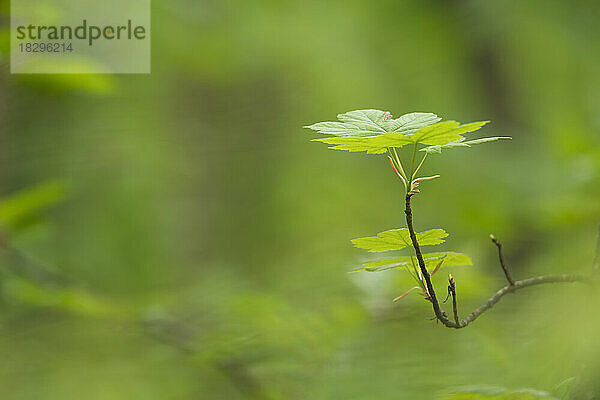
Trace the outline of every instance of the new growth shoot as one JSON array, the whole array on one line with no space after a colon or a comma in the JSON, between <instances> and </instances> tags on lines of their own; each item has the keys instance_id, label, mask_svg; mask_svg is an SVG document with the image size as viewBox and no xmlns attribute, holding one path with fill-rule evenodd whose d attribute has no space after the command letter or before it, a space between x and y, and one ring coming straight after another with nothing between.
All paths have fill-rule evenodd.
<instances>
[{"instance_id":1,"label":"new growth shoot","mask_svg":"<svg viewBox=\"0 0 600 400\"><path fill-rule=\"evenodd\" d=\"M385 156L394 173L400 180L404 189L406 226L381 232L374 236L352 239L353 246L372 252L384 252L408 250L408 254L382 260L368 262L355 271L374 272L392 270L406 271L416 284L392 300L399 301L415 291L431 303L436 319L451 328L464 328L508 293L537 284L563 282L587 282L587 277L576 275L548 275L517 281L513 280L504 261L501 243L494 237L490 238L498 248L500 263L509 284L461 321L458 316L457 293L457 284L451 273L448 277L448 298L452 298L452 319L441 309L431 279L441 268L462 265L472 265L471 259L465 254L450 251L442 252L422 253L421 247L441 244L448 235L443 229L432 229L418 233L414 230L411 198L420 193L419 185L441 175L418 176L428 157L454 148L469 148L473 145L501 140L510 137L488 137L468 140L467 135L477 131L490 121L484 121L461 124L455 121L442 121L436 114L418 112L406 114L394 119L390 112L372 109L349 111L337 116L338 121L317 123L306 127L329 137L314 140L328 145L331 149ZM404 160L400 156L403 147L408 147L409 151Z\"/></svg>"}]
</instances>

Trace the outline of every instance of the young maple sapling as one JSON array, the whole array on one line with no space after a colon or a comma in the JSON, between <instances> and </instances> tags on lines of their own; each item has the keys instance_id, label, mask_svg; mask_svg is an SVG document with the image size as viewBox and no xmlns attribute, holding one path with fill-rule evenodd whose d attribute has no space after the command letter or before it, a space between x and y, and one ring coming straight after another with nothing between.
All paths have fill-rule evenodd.
<instances>
[{"instance_id":1,"label":"young maple sapling","mask_svg":"<svg viewBox=\"0 0 600 400\"><path fill-rule=\"evenodd\" d=\"M442 121L436 114L417 112L406 114L394 119L390 112L371 109L352 111L338 115L338 121L318 123L305 127L330 137L313 140L329 145L331 149L385 156L392 169L404 187L406 227L384 231L375 236L353 239L352 243L357 247L372 252L383 252L408 249L408 256L366 263L360 270L373 272L394 269L406 269L416 284L393 300L398 301L413 292L417 292L432 304L436 319L448 327L459 329L465 327L497 302L506 294L522 288L544 283L587 281L587 277L576 275L552 275L542 276L514 282L505 264L500 242L491 235L491 239L498 248L500 263L508 283L480 307L463 319L459 319L456 297L456 281L449 274L448 297L452 295L453 311L453 320L442 310L430 278L444 266L471 265L472 261L467 255L455 252L444 252L422 253L421 247L443 243L448 234L442 229L432 229L418 233L414 231L411 198L420 193L419 186L423 183L441 176L419 176L420 171L429 156L454 148L468 148L473 145L507 139L511 137L488 137L468 140L464 135L477 131L490 121L484 121L461 124L455 121ZM400 155L400 150L407 145L410 151L403 159Z\"/></svg>"}]
</instances>

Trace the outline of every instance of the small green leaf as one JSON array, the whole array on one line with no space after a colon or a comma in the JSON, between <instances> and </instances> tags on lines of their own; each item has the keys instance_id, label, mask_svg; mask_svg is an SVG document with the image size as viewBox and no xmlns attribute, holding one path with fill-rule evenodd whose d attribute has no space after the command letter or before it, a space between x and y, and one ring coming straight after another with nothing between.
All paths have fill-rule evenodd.
<instances>
[{"instance_id":1,"label":"small green leaf","mask_svg":"<svg viewBox=\"0 0 600 400\"><path fill-rule=\"evenodd\" d=\"M66 189L64 184L59 181L51 181L31 188L27 188L12 194L0 200L0 223L5 228L11 230L17 229L25 225L29 220L34 219L44 211L64 201L66 197Z\"/></svg>"},{"instance_id":2,"label":"small green leaf","mask_svg":"<svg viewBox=\"0 0 600 400\"><path fill-rule=\"evenodd\" d=\"M385 260L384 259L381 263L377 261L364 264L364 266L351 271L352 273L364 271L369 272L380 272L389 270L394 269L401 269L409 266L412 264L409 262L393 262L401 259L394 259L390 260ZM402 260L410 259L408 258L403 258ZM383 261L386 262L382 264Z\"/></svg>"},{"instance_id":3,"label":"small green leaf","mask_svg":"<svg viewBox=\"0 0 600 400\"><path fill-rule=\"evenodd\" d=\"M54 307L85 316L112 317L125 316L127 312L122 305L113 304L100 298L96 297L85 291L74 287L46 287L24 279L14 278L6 281L2 288L8 297L23 303L41 307Z\"/></svg>"},{"instance_id":4,"label":"small green leaf","mask_svg":"<svg viewBox=\"0 0 600 400\"><path fill-rule=\"evenodd\" d=\"M491 386L473 386L450 391L440 398L444 400L464 400L468 399L479 400L536 400L540 399L553 400L558 400L553 396L547 392L526 388L527 389L509 390L501 387Z\"/></svg>"},{"instance_id":5,"label":"small green leaf","mask_svg":"<svg viewBox=\"0 0 600 400\"><path fill-rule=\"evenodd\" d=\"M440 244L444 242L443 238L447 237L449 234L442 229L433 229L416 234L417 240L420 246L427 245L435 245ZM411 244L413 242L408 242Z\"/></svg>"},{"instance_id":6,"label":"small green leaf","mask_svg":"<svg viewBox=\"0 0 600 400\"><path fill-rule=\"evenodd\" d=\"M504 139L513 139L510 137L486 137L488 138L483 138L467 141L463 138L446 144L440 145L435 145L424 148L420 150L425 152L429 154L437 154L441 153L442 149L447 149L461 147L470 147L473 145L484 143L491 142Z\"/></svg>"},{"instance_id":7,"label":"small green leaf","mask_svg":"<svg viewBox=\"0 0 600 400\"><path fill-rule=\"evenodd\" d=\"M377 236L372 237L358 238L351 241L355 247L365 249L371 252L377 252L395 250L400 250L409 246L412 244L409 232L406 227L401 229L394 229L379 233ZM423 232L417 234L417 240L421 246L428 245L436 245L444 242L443 238L449 236L443 229L433 229Z\"/></svg>"},{"instance_id":8,"label":"small green leaf","mask_svg":"<svg viewBox=\"0 0 600 400\"><path fill-rule=\"evenodd\" d=\"M314 139L312 140L332 145L330 148L336 150L343 150L351 152L367 152L367 154L382 154L387 152L389 147L395 147L399 148L407 144L412 143L409 137L397 132L393 132L377 136L357 138L358 137L337 137L322 139Z\"/></svg>"},{"instance_id":9,"label":"small green leaf","mask_svg":"<svg viewBox=\"0 0 600 400\"><path fill-rule=\"evenodd\" d=\"M435 267L440 260L444 260L442 267L455 266L469 266L473 265L471 258L466 254L454 252L438 252L422 254L427 268L430 270ZM364 264L364 267L356 270L357 271L379 272L391 269L399 269L411 265L411 257L399 257L401 258L396 258L369 262Z\"/></svg>"}]
</instances>

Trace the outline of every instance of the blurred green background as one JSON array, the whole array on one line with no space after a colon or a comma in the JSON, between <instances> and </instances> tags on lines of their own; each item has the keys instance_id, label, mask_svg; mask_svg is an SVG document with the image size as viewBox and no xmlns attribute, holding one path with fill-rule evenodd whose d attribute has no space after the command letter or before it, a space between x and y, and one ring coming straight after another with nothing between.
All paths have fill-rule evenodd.
<instances>
[{"instance_id":1,"label":"blurred green background","mask_svg":"<svg viewBox=\"0 0 600 400\"><path fill-rule=\"evenodd\" d=\"M516 279L558 271L586 273L591 269L600 217L600 3L593 1L325 1L154 0L152 14L152 75L9 75L8 47L9 3L0 2L0 220L4 237L0 262L0 398L13 400L238 399L436 399L465 386L496 386L513 390L530 387L558 397L573 383L572 398L599 399L600 352L598 303L589 287L566 284L537 287L509 296L465 330L454 331L435 324L429 305L416 295L394 304L390 300L405 290L409 278L400 271L347 274L368 257L348 240L403 226L402 191L384 157L334 152L308 140L317 136L301 126L334 119L337 113L364 108L388 109L396 116L413 111L426 111L463 122L492 119L481 135L513 136L513 140L433 156L424 173L441 173L443 178L425 185L413 204L417 231L441 226L451 234L445 248L471 254L476 266L447 268L456 277L460 312L464 316L505 283L488 235L492 232L504 242L505 255ZM445 292L444 274L439 274L436 287Z\"/></svg>"}]
</instances>

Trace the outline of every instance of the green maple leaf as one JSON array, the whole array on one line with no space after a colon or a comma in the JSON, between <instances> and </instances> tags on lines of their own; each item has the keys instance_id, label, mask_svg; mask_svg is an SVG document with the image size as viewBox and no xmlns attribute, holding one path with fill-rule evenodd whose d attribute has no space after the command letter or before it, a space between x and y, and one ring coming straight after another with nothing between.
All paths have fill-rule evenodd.
<instances>
[{"instance_id":1,"label":"green maple leaf","mask_svg":"<svg viewBox=\"0 0 600 400\"><path fill-rule=\"evenodd\" d=\"M404 134L409 134L415 132L425 126L438 122L442 119L432 113L426 113L416 112L403 115L394 120L390 112L372 109L357 110L338 115L337 117L340 122L322 122L304 127L320 133L340 137L351 137L356 138L373 137L392 132L396 132Z\"/></svg>"},{"instance_id":2,"label":"green maple leaf","mask_svg":"<svg viewBox=\"0 0 600 400\"><path fill-rule=\"evenodd\" d=\"M408 228L395 229L382 232L373 237L358 238L351 241L355 247L365 249L370 252L377 252L395 250L400 250L409 246L412 244ZM444 242L443 238L449 235L442 229L434 229L416 234L417 240L420 245L436 245Z\"/></svg>"}]
</instances>

